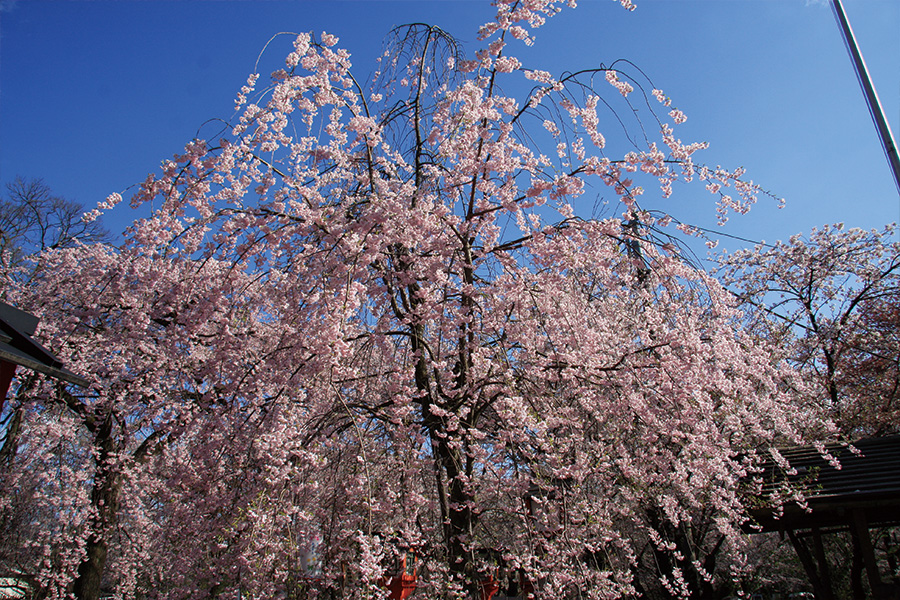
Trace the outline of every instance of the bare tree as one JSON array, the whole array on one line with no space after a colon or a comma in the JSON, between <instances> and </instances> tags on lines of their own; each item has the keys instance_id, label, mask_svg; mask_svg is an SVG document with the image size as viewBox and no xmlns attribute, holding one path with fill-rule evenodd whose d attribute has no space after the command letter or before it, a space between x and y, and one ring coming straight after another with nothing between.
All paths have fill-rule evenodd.
<instances>
[{"instance_id":1,"label":"bare tree","mask_svg":"<svg viewBox=\"0 0 900 600\"><path fill-rule=\"evenodd\" d=\"M86 222L81 218L85 208L80 203L54 195L48 185L40 178L26 179L18 177L6 185L6 194L0 201L0 268L6 271L24 266L26 258L47 249L71 247L78 241L83 243L106 242L111 240L110 232L97 221Z\"/></svg>"}]
</instances>

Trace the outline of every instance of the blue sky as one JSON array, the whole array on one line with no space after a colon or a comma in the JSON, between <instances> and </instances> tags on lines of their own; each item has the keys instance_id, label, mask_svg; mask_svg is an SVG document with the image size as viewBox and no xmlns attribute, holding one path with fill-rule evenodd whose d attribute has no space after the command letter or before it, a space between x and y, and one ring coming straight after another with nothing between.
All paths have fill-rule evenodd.
<instances>
[{"instance_id":1,"label":"blue sky","mask_svg":"<svg viewBox=\"0 0 900 600\"><path fill-rule=\"evenodd\" d=\"M0 1L0 181L8 182L17 175L43 178L57 194L82 202L89 209L112 192L124 193L195 136L207 119L232 117L233 100L267 41L277 32L329 31L353 54L354 71L364 76L371 71L385 35L395 25L411 22L435 23L462 40L470 56L477 49L476 30L493 13L485 0L188 1ZM869 228L900 220L900 199L828 2L801 0L635 0L639 8L630 14L610 0L581 0L578 10L566 10L539 30L535 48L518 54L529 65L555 72L594 67L624 58L639 66L689 117L679 132L681 139L710 142L700 159L710 165L745 166L749 177L788 201L784 210L763 199L747 216L732 218L722 232L772 242L823 224L838 222ZM896 0L843 0L896 138L900 139L900 3ZM714 227L713 199L699 186L680 187L665 208L684 221ZM282 37L267 50L267 64L274 68L289 50L290 37ZM104 222L118 233L135 214L119 209Z\"/></svg>"}]
</instances>

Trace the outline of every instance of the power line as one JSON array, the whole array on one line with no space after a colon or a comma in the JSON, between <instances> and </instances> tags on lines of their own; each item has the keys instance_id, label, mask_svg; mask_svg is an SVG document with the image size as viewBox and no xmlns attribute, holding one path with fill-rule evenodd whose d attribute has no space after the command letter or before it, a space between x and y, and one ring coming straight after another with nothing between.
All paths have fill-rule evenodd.
<instances>
[{"instance_id":1,"label":"power line","mask_svg":"<svg viewBox=\"0 0 900 600\"><path fill-rule=\"evenodd\" d=\"M872 83L871 79L840 0L832 0L832 8L841 30L844 41L855 67L856 75L867 101L869 111L877 129L887 158L893 173L898 192L900 192L900 157L890 128L887 122L882 106Z\"/></svg>"}]
</instances>

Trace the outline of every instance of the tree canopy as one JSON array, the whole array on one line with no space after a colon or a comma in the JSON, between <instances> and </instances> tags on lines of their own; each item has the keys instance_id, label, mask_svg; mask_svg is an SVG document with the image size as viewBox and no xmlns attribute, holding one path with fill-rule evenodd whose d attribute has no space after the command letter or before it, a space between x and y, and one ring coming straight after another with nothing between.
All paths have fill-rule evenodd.
<instances>
[{"instance_id":1,"label":"tree canopy","mask_svg":"<svg viewBox=\"0 0 900 600\"><path fill-rule=\"evenodd\" d=\"M816 412L792 409L804 383L744 323L729 294L711 277L685 263L671 243L667 213L642 208L645 197L670 198L675 181L698 181L712 193L721 216L746 210L760 192L737 171L705 167L693 158L704 145L679 141L675 128L686 119L661 90L648 90L617 67L554 74L527 68L512 54L562 3L500 0L495 18L481 29L482 48L469 60L451 35L420 23L395 29L371 82L355 78L349 55L332 35L299 34L283 66L266 78L253 73L237 99L239 116L212 139L192 141L144 182L130 202L153 209L129 229L122 249L91 245L47 250L43 275L10 291L18 305L43 317L42 338L73 367L97 382L86 396L35 378L20 380L15 404L25 410L33 438L9 458L2 485L18 491L1 505L5 528L27 538L16 555L3 558L49 597L96 598L105 584L122 597L198 598L301 597L317 591L347 598L383 593L393 560L408 550L419 558L419 588L430 597L477 597L484 582L512 572L539 597L712 597L740 581L748 493L743 479L779 444L797 443L826 429ZM637 120L631 146L609 147L602 128L623 113ZM596 193L614 199L613 215L596 215L588 196ZM39 514L60 516L58 527L41 531ZM123 199L114 193L91 217Z\"/></svg>"},{"instance_id":2,"label":"tree canopy","mask_svg":"<svg viewBox=\"0 0 900 600\"><path fill-rule=\"evenodd\" d=\"M762 336L776 342L786 351L785 355L797 368L807 372L816 387L809 399L824 406L845 437L850 439L898 432L898 358L900 351L896 335L900 244L892 240L896 228L892 224L882 230L845 229L839 224L813 230L808 239L798 234L786 242L764 245L721 256L720 278L736 292L753 327Z\"/></svg>"}]
</instances>

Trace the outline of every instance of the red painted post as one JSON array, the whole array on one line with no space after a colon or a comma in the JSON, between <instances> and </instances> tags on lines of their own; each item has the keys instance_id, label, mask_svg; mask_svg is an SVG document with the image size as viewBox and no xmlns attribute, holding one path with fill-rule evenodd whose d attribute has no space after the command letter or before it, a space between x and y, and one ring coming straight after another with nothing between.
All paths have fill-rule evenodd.
<instances>
[{"instance_id":1,"label":"red painted post","mask_svg":"<svg viewBox=\"0 0 900 600\"><path fill-rule=\"evenodd\" d=\"M495 580L493 575L488 575L488 578L480 581L480 596L481 600L492 600L493 596L498 592L500 587L498 582Z\"/></svg>"},{"instance_id":2,"label":"red painted post","mask_svg":"<svg viewBox=\"0 0 900 600\"><path fill-rule=\"evenodd\" d=\"M382 579L382 584L388 591L390 600L405 600L415 591L417 584L417 571L415 555L411 555L408 553L401 558L399 572Z\"/></svg>"}]
</instances>

